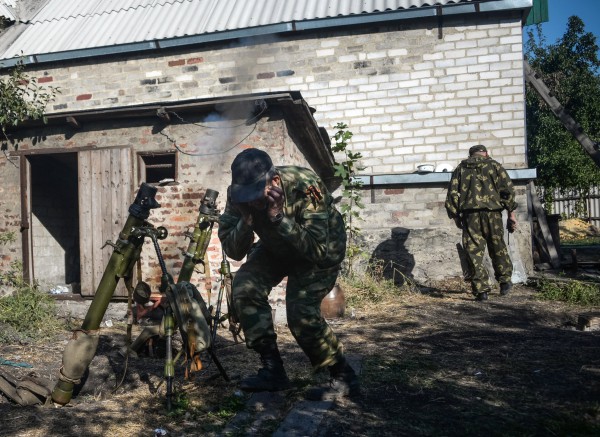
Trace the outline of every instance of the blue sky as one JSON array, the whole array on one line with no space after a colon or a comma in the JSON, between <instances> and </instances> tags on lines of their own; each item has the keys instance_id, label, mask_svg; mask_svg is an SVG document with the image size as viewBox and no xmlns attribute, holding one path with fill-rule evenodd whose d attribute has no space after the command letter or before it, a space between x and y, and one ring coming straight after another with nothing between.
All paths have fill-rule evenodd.
<instances>
[{"instance_id":1,"label":"blue sky","mask_svg":"<svg viewBox=\"0 0 600 437\"><path fill-rule=\"evenodd\" d=\"M600 1L596 0L548 0L549 16L549 22L542 23L542 29L548 44L553 44L558 39L563 36L566 30L568 17L576 15L582 19L585 25L585 30L594 34L597 38L597 44L600 45ZM528 26L523 31L529 30Z\"/></svg>"}]
</instances>

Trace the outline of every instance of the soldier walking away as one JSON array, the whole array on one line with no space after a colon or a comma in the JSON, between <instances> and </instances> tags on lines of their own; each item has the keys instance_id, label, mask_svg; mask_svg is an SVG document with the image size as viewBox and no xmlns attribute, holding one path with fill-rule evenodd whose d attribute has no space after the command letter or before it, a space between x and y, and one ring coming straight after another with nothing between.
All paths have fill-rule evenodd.
<instances>
[{"instance_id":1,"label":"soldier walking away","mask_svg":"<svg viewBox=\"0 0 600 437\"><path fill-rule=\"evenodd\" d=\"M471 282L473 294L478 301L487 300L492 286L489 279L489 275L483 263L486 246L492 263L496 280L500 283L500 295L507 295L512 287L511 279L513 268L504 239L504 230L502 220L502 210L508 210L507 229L510 234L516 229L517 224L515 216L516 204L513 184L503 166L489 157L486 147L481 144L469 148L469 158L461 162L453 172L449 186L445 204L448 215L462 231L462 241L472 272Z\"/></svg>"},{"instance_id":2,"label":"soldier walking away","mask_svg":"<svg viewBox=\"0 0 600 437\"><path fill-rule=\"evenodd\" d=\"M286 298L286 312L289 329L315 370L327 367L331 376L329 385L310 389L306 396L311 400L332 399L343 396L355 396L360 394L358 377L347 362L341 344L332 330L321 315L320 308L321 302L335 284L346 249L346 236L342 216L334 207L332 197L322 182L312 170L295 166L274 166L267 152L252 148L239 153L231 164L232 183L228 190L226 207L219 220L219 237L226 254L236 260L247 258L235 275L232 286L234 306L241 323L247 347L256 351L259 355L263 366L256 375L243 379L239 387L246 391L279 391L291 387L278 348L268 296L273 287L287 277ZM260 238L254 244L254 233Z\"/></svg>"}]
</instances>

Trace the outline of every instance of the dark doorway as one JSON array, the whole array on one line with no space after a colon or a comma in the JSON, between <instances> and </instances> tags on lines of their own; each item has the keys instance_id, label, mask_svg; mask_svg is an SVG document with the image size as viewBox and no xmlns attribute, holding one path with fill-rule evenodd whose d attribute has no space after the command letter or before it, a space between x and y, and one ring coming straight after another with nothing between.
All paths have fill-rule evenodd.
<instances>
[{"instance_id":1,"label":"dark doorway","mask_svg":"<svg viewBox=\"0 0 600 437\"><path fill-rule=\"evenodd\" d=\"M64 286L70 286L72 292L79 292L80 272L78 185L78 170L77 153L57 153L29 156L31 171L31 238L33 277L46 289L58 288L59 292L64 292Z\"/></svg>"}]
</instances>

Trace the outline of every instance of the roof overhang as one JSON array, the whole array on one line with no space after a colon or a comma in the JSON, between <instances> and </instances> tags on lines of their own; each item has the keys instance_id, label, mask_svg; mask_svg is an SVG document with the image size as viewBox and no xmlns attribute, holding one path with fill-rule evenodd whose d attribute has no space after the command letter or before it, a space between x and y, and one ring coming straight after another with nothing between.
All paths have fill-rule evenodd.
<instances>
[{"instance_id":1,"label":"roof overhang","mask_svg":"<svg viewBox=\"0 0 600 437\"><path fill-rule=\"evenodd\" d=\"M450 181L452 172L413 172L415 173L399 174L362 175L353 179L362 183L364 187L377 187L394 186L398 187L407 186L419 187L420 186L436 186L434 185L446 186ZM507 169L507 172L512 181L526 182L537 179L537 170L534 168L524 168L520 169Z\"/></svg>"},{"instance_id":2,"label":"roof overhang","mask_svg":"<svg viewBox=\"0 0 600 437\"><path fill-rule=\"evenodd\" d=\"M87 123L126 120L146 118L156 118L167 124L171 121L164 115L169 113L186 114L206 114L213 111L218 107L222 109L228 105L237 105L243 102L261 101L265 103L267 108L278 108L282 113L290 136L316 173L327 183L332 182L334 171L333 167L334 159L330 146L330 140L324 128L319 127L313 116L314 109L310 108L299 92L279 92L273 93L244 95L229 97L168 102L82 111L53 113L46 116L46 124L41 120L28 120L11 129L10 133L27 134L27 130L35 130L36 135L40 135L40 129L46 126L57 127L63 126L70 131L85 128Z\"/></svg>"}]
</instances>

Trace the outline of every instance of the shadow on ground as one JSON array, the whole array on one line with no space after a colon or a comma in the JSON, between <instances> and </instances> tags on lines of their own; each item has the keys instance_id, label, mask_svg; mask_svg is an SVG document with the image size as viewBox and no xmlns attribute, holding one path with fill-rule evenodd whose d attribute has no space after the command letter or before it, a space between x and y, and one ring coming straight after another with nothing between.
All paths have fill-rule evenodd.
<instances>
[{"instance_id":1,"label":"shadow on ground","mask_svg":"<svg viewBox=\"0 0 600 437\"><path fill-rule=\"evenodd\" d=\"M430 294L411 294L402 296L396 301L356 310L355 317L330 321L349 354L362 357L362 398L337 401L319 415L314 415L303 401L304 391L313 383L326 380L323 374L312 375L309 364L284 325L278 327L279 340L286 368L295 385L294 389L265 398L249 396L238 392L236 384L241 377L256 372L258 359L241 344L234 344L224 329L219 339L218 355L232 381L226 382L209 360L203 373L193 381L184 381L178 368L176 410L167 414L164 403L163 360L159 358L142 358L128 362L127 375L120 389L112 393L113 386L123 375L125 361L114 352L123 344L123 332L118 330L103 339L84 388L71 405L62 408L18 407L7 402L0 403L0 412L4 425L0 435L33 436L59 435L114 436L152 436L156 428L164 429L170 436L221 435L270 435L275 434L290 412L305 409L305 415L318 421L313 436L497 436L600 435L600 333L576 331L574 327L578 314L591 310L559 303L537 301L531 289L519 285L509 296L491 295L488 302L475 302L467 292L437 290ZM33 371L56 378L64 343L54 346L11 346L2 352L4 358L27 360L35 364Z\"/></svg>"}]
</instances>

